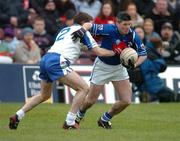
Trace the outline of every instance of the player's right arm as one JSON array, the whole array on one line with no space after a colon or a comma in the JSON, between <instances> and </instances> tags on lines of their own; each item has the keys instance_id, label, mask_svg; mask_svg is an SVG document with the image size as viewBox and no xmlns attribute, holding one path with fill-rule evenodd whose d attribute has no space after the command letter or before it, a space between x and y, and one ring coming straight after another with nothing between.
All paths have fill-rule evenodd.
<instances>
[{"instance_id":1,"label":"player's right arm","mask_svg":"<svg viewBox=\"0 0 180 141\"><path fill-rule=\"evenodd\" d=\"M96 55L102 57L100 56L108 57L116 55L115 54L113 51L102 48L101 48L97 46L98 47L94 47L91 51L95 53Z\"/></svg>"}]
</instances>

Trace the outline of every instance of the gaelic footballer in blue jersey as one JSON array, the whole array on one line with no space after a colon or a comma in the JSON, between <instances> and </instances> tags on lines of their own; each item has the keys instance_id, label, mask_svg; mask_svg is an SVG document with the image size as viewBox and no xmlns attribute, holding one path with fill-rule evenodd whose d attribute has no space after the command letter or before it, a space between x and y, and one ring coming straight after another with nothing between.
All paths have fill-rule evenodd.
<instances>
[{"instance_id":1,"label":"gaelic footballer in blue jersey","mask_svg":"<svg viewBox=\"0 0 180 141\"><path fill-rule=\"evenodd\" d=\"M76 24L70 27L66 27L59 32L54 43L47 53L41 60L40 65L40 78L42 79L41 84L41 93L32 97L20 110L18 110L14 116L10 117L9 128L12 129L16 129L20 120L24 117L25 113L29 111L39 104L50 98L52 89L52 81L58 81L63 84L67 85L76 91L76 94L63 126L64 129L77 129L78 125L75 123L76 115L77 111L89 90L88 84L74 71L71 69L70 65L76 61L80 55L81 49L84 45L90 50L94 52L97 56L114 56L118 52L118 48L115 54L113 51L104 49L99 47L88 31L86 33L82 39L75 42L71 38L71 34L75 31L81 29L80 25L86 22L90 22L93 18L87 14L83 13L78 13L80 14L76 15L74 21Z\"/></svg>"},{"instance_id":2,"label":"gaelic footballer in blue jersey","mask_svg":"<svg viewBox=\"0 0 180 141\"><path fill-rule=\"evenodd\" d=\"M78 124L84 116L87 109L89 109L96 101L105 83L113 82L112 83L119 98L119 100L106 112L99 118L98 123L99 126L110 130L111 126L110 121L112 117L116 115L125 109L131 102L131 97L132 93L129 81L129 77L126 68L121 63L118 55L114 56L108 57L97 57L94 63L94 67L90 79L91 83L89 92L84 101L78 112L76 120ZM102 36L102 40L101 47L110 50L115 50L115 48L120 48L122 52L122 50L127 47L135 48L139 56L138 59L134 66L131 61L127 67L132 69L136 67L142 63L146 58L146 50L142 42L138 36L131 28L131 20L128 14L124 12L120 12L117 16L117 21L115 25L111 24L95 24L87 23L83 25L83 28L90 31L92 35L98 36Z\"/></svg>"}]
</instances>

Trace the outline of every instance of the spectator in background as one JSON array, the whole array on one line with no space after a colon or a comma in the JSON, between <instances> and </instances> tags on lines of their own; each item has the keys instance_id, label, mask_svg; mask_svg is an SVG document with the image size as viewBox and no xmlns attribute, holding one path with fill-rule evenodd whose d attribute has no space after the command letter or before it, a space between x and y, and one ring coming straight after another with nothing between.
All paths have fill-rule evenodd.
<instances>
[{"instance_id":1,"label":"spectator in background","mask_svg":"<svg viewBox=\"0 0 180 141\"><path fill-rule=\"evenodd\" d=\"M99 15L95 18L94 23L101 24L114 24L115 22L115 18L113 10L113 4L110 0L107 0L103 1Z\"/></svg>"},{"instance_id":2,"label":"spectator in background","mask_svg":"<svg viewBox=\"0 0 180 141\"><path fill-rule=\"evenodd\" d=\"M55 36L55 35L57 32L59 28L60 24L60 19L58 11L56 8L55 1L53 0L45 0L43 9L41 13L39 13L40 16L44 18L45 22L45 26L46 24L45 28L48 34L52 35L50 36Z\"/></svg>"},{"instance_id":3,"label":"spectator in background","mask_svg":"<svg viewBox=\"0 0 180 141\"><path fill-rule=\"evenodd\" d=\"M148 41L152 41L153 43L153 41L158 40L161 38L159 34L158 33L154 31L154 23L152 19L150 18L148 18L144 20L143 26L145 34L145 36Z\"/></svg>"},{"instance_id":4,"label":"spectator in background","mask_svg":"<svg viewBox=\"0 0 180 141\"><path fill-rule=\"evenodd\" d=\"M128 4L132 2L134 2L134 0L113 0L113 2L115 6L116 7L115 10L116 10L115 14L116 16L118 12L121 11L125 11L127 7ZM114 3L114 2L115 2L116 3ZM116 4L118 5L115 5Z\"/></svg>"},{"instance_id":5,"label":"spectator in background","mask_svg":"<svg viewBox=\"0 0 180 141\"><path fill-rule=\"evenodd\" d=\"M45 22L43 18L41 17L36 17L34 20L33 28L34 36L34 40L39 47L41 51L41 56L43 56L53 43L53 40L52 36L47 33L45 29Z\"/></svg>"},{"instance_id":6,"label":"spectator in background","mask_svg":"<svg viewBox=\"0 0 180 141\"><path fill-rule=\"evenodd\" d=\"M154 22L154 28L156 32L160 33L161 28L162 24L166 22L171 22L172 24L173 20L173 15L171 15L171 14L168 10L168 5L167 0L157 0L155 4L155 6L152 10L147 17L147 18L151 18Z\"/></svg>"},{"instance_id":7,"label":"spectator in background","mask_svg":"<svg viewBox=\"0 0 180 141\"><path fill-rule=\"evenodd\" d=\"M13 58L16 48L20 42L16 37L15 34L15 30L11 27L8 27L4 28L4 42L7 46Z\"/></svg>"},{"instance_id":8,"label":"spectator in background","mask_svg":"<svg viewBox=\"0 0 180 141\"><path fill-rule=\"evenodd\" d=\"M28 11L29 12L28 15L27 27L32 26L34 22L34 20L38 15L38 14L33 8L29 8Z\"/></svg>"},{"instance_id":9,"label":"spectator in background","mask_svg":"<svg viewBox=\"0 0 180 141\"><path fill-rule=\"evenodd\" d=\"M114 15L117 15L118 11L120 11L119 7L121 0L111 0L111 1L113 4L113 9ZM103 0L101 0L101 3L103 3Z\"/></svg>"},{"instance_id":10,"label":"spectator in background","mask_svg":"<svg viewBox=\"0 0 180 141\"><path fill-rule=\"evenodd\" d=\"M67 11L70 9L74 10L75 12L76 10L75 5L70 1L72 0L55 0L56 7L59 13L59 15L61 18L65 18L63 17L65 16Z\"/></svg>"},{"instance_id":11,"label":"spectator in background","mask_svg":"<svg viewBox=\"0 0 180 141\"><path fill-rule=\"evenodd\" d=\"M171 102L175 101L175 99L176 93L172 90L166 86L162 78L159 77L158 74L163 72L165 71L167 66L165 61L161 55L163 49L162 42L160 39L159 41L155 41L153 42L153 46L147 48L147 58L140 66L141 78L143 79L141 83L136 84L137 87L140 92L147 92L149 96L149 97L148 101L152 102L156 101L163 102ZM134 75L136 75L135 73Z\"/></svg>"},{"instance_id":12,"label":"spectator in background","mask_svg":"<svg viewBox=\"0 0 180 141\"><path fill-rule=\"evenodd\" d=\"M22 34L22 28L15 28L14 30L15 36L17 40L22 40L23 39Z\"/></svg>"},{"instance_id":13,"label":"spectator in background","mask_svg":"<svg viewBox=\"0 0 180 141\"><path fill-rule=\"evenodd\" d=\"M73 2L76 8L76 12L84 12L89 14L94 18L99 14L101 6L101 2L98 0L71 0L72 4Z\"/></svg>"},{"instance_id":14,"label":"spectator in background","mask_svg":"<svg viewBox=\"0 0 180 141\"><path fill-rule=\"evenodd\" d=\"M180 1L178 0L177 3L174 15L174 22L173 20L174 26L175 24L174 30L177 30L180 34L180 15L179 17L180 13Z\"/></svg>"},{"instance_id":15,"label":"spectator in background","mask_svg":"<svg viewBox=\"0 0 180 141\"><path fill-rule=\"evenodd\" d=\"M21 3L21 0L1 0L0 3L0 26L2 27L6 27L4 26L10 25L14 27L24 27L26 25L28 17L28 11L23 9L23 7Z\"/></svg>"},{"instance_id":16,"label":"spectator in background","mask_svg":"<svg viewBox=\"0 0 180 141\"><path fill-rule=\"evenodd\" d=\"M27 27L22 30L23 39L21 43L17 46L14 57L15 59L15 63L33 64L35 64L39 62L40 58L40 50L38 46L35 42L33 38L33 30L31 28Z\"/></svg>"},{"instance_id":17,"label":"spectator in background","mask_svg":"<svg viewBox=\"0 0 180 141\"><path fill-rule=\"evenodd\" d=\"M165 59L166 59L167 63L179 63L180 65L180 36L179 32L173 30L173 27L171 23L167 22L163 24L161 30L161 35L164 45L166 46L165 49L162 54Z\"/></svg>"},{"instance_id":18,"label":"spectator in background","mask_svg":"<svg viewBox=\"0 0 180 141\"><path fill-rule=\"evenodd\" d=\"M36 13L42 13L44 8L44 4L45 4L47 0L30 0L30 7L36 11Z\"/></svg>"},{"instance_id":19,"label":"spectator in background","mask_svg":"<svg viewBox=\"0 0 180 141\"><path fill-rule=\"evenodd\" d=\"M176 11L176 9L178 5L178 0L167 0L168 2L168 9L170 12L170 13L174 14Z\"/></svg>"},{"instance_id":20,"label":"spectator in background","mask_svg":"<svg viewBox=\"0 0 180 141\"><path fill-rule=\"evenodd\" d=\"M138 35L142 41L145 46L148 47L152 47L152 43L146 39L148 38L145 37L145 33L143 27L139 25L140 26L136 26L134 30L135 30L135 31Z\"/></svg>"},{"instance_id":21,"label":"spectator in background","mask_svg":"<svg viewBox=\"0 0 180 141\"><path fill-rule=\"evenodd\" d=\"M149 16L149 14L154 7L154 0L134 0L137 7L137 10L138 12L143 18L147 16L148 14Z\"/></svg>"},{"instance_id":22,"label":"spectator in background","mask_svg":"<svg viewBox=\"0 0 180 141\"><path fill-rule=\"evenodd\" d=\"M134 2L130 2L132 3L127 4L126 10L125 11L130 15L132 22L132 27L134 27L138 25L143 25L143 19L137 12L137 8L135 3Z\"/></svg>"},{"instance_id":23,"label":"spectator in background","mask_svg":"<svg viewBox=\"0 0 180 141\"><path fill-rule=\"evenodd\" d=\"M0 63L13 63L13 54L10 46L12 41L13 41L14 35L13 30L10 28L5 28L4 31L4 40L3 38L0 44Z\"/></svg>"},{"instance_id":24,"label":"spectator in background","mask_svg":"<svg viewBox=\"0 0 180 141\"><path fill-rule=\"evenodd\" d=\"M99 24L115 24L115 19L116 19L114 15L113 9L113 5L111 1L110 0L107 0L103 1L99 15L94 19L94 23ZM98 36L96 38L95 36L95 40L99 43L97 44L101 44L101 42L102 38Z\"/></svg>"},{"instance_id":25,"label":"spectator in background","mask_svg":"<svg viewBox=\"0 0 180 141\"><path fill-rule=\"evenodd\" d=\"M74 16L76 15L76 11L72 10L74 9L70 9L66 11L65 15L64 20L60 28L60 30L65 27L68 27L73 25L74 23Z\"/></svg>"},{"instance_id":26,"label":"spectator in background","mask_svg":"<svg viewBox=\"0 0 180 141\"><path fill-rule=\"evenodd\" d=\"M0 44L3 39L4 37L4 32L2 28L0 28Z\"/></svg>"}]
</instances>

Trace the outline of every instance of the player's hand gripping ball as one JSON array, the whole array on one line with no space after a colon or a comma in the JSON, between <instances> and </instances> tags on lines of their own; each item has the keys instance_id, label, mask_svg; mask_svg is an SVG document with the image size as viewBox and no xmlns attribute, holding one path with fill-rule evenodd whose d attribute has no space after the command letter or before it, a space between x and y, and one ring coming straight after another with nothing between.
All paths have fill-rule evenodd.
<instances>
[{"instance_id":1,"label":"player's hand gripping ball","mask_svg":"<svg viewBox=\"0 0 180 141\"><path fill-rule=\"evenodd\" d=\"M127 68L128 69L134 69L135 65L135 63L136 63L138 59L138 55L136 51L132 48L128 48L130 47L123 49L120 55L120 60L123 66Z\"/></svg>"}]
</instances>

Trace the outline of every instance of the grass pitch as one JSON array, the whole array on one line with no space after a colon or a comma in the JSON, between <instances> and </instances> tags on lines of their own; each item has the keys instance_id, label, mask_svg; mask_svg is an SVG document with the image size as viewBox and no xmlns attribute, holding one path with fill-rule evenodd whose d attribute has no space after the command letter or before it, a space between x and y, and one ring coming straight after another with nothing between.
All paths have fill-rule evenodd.
<instances>
[{"instance_id":1,"label":"grass pitch","mask_svg":"<svg viewBox=\"0 0 180 141\"><path fill-rule=\"evenodd\" d=\"M77 130L70 130L66 131L62 129L62 125L70 106L65 104L42 104L37 107L28 113L27 113L25 118L21 122L17 130L9 130L8 127L9 117L17 111L23 104L10 103L6 104L0 103L0 141L180 141L180 103L164 104L141 104L135 105L133 104L120 114L112 119L112 123L113 129L109 130L102 129L97 126L97 120L103 112L107 110L112 105L102 104L96 104L87 112L85 120L81 124L81 129Z\"/></svg>"}]
</instances>

